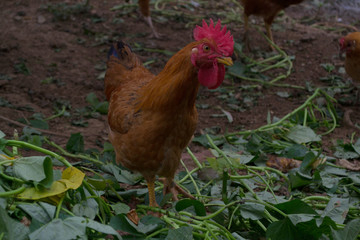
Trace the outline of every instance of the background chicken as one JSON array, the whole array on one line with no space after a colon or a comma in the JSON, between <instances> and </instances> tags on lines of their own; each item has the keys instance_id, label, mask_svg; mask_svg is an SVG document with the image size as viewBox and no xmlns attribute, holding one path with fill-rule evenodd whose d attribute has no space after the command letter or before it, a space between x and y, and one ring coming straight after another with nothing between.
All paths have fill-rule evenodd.
<instances>
[{"instance_id":1,"label":"background chicken","mask_svg":"<svg viewBox=\"0 0 360 240\"><path fill-rule=\"evenodd\" d=\"M353 32L344 37L340 39L340 50L346 52L345 65L345 69L347 73L354 81L359 82L360 82L360 32Z\"/></svg>"},{"instance_id":2,"label":"background chicken","mask_svg":"<svg viewBox=\"0 0 360 240\"><path fill-rule=\"evenodd\" d=\"M138 2L141 14L142 14L145 20L150 27L152 31L152 33L150 37L160 38L160 36L155 29L153 25L150 13L150 3L149 5L150 0L139 0Z\"/></svg>"},{"instance_id":3,"label":"background chicken","mask_svg":"<svg viewBox=\"0 0 360 240\"><path fill-rule=\"evenodd\" d=\"M271 25L278 12L286 8L291 5L300 3L304 0L241 0L244 8L244 25L245 31L244 40L247 47L249 43L248 36L248 19L250 15L255 15L263 17L264 22L267 33L270 40L274 42L271 30ZM274 50L272 46L270 47Z\"/></svg>"},{"instance_id":4,"label":"background chicken","mask_svg":"<svg viewBox=\"0 0 360 240\"><path fill-rule=\"evenodd\" d=\"M105 93L109 103L108 121L110 126L109 133L109 138L115 149L117 162L132 170L140 172L148 183L150 206L156 206L154 187L156 175L165 176L164 192L171 192L176 201L177 193L173 181L174 175L178 167L182 151L188 144L195 130L198 118L195 106L195 101L200 83L211 89L217 88L222 82L225 74L225 65L231 65L233 60L228 56L232 56L234 42L230 32L226 32L226 26L222 30L220 20L215 26L212 20L209 26L204 20L202 27L197 26L194 30L194 37L196 41L187 45L170 59L163 70L156 77L143 66L139 59L125 43L118 42L110 49L105 80Z\"/></svg>"},{"instance_id":5,"label":"background chicken","mask_svg":"<svg viewBox=\"0 0 360 240\"><path fill-rule=\"evenodd\" d=\"M360 81L360 32L352 32L354 33L350 33L346 36L340 39L340 50L346 52L345 65L345 69L347 73L353 80L357 86L358 89L358 84ZM347 124L354 127L354 125L351 120L350 117L351 109L350 111L346 111L344 115L344 119ZM359 95L358 90L356 99L359 100Z\"/></svg>"}]
</instances>

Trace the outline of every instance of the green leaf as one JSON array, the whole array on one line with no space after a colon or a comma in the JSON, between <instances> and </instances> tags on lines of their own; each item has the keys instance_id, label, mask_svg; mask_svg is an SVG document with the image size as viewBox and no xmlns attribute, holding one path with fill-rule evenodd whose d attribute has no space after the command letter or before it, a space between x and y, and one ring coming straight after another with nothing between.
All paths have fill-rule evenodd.
<instances>
[{"instance_id":1,"label":"green leaf","mask_svg":"<svg viewBox=\"0 0 360 240\"><path fill-rule=\"evenodd\" d=\"M121 214L126 214L130 211L130 207L127 204L119 202L117 203L109 206L111 206L111 207L114 211L116 215Z\"/></svg>"},{"instance_id":2,"label":"green leaf","mask_svg":"<svg viewBox=\"0 0 360 240\"><path fill-rule=\"evenodd\" d=\"M71 134L71 136L66 145L66 150L72 153L80 153L84 152L84 139L81 133L74 133L76 134Z\"/></svg>"},{"instance_id":3,"label":"green leaf","mask_svg":"<svg viewBox=\"0 0 360 240\"><path fill-rule=\"evenodd\" d=\"M110 186L114 184L114 182L112 180L108 179L102 179L90 178L88 177L87 179L88 183L92 185L96 190L106 190L109 186L110 184Z\"/></svg>"},{"instance_id":4,"label":"green leaf","mask_svg":"<svg viewBox=\"0 0 360 240\"><path fill-rule=\"evenodd\" d=\"M110 220L110 221L109 225L115 229L116 230L124 231L125 232L129 233L134 236L132 237L137 237L141 239L141 238L145 238L146 235L142 233L137 230L137 226L126 218L124 214L118 214L120 215L113 216Z\"/></svg>"},{"instance_id":5,"label":"green leaf","mask_svg":"<svg viewBox=\"0 0 360 240\"><path fill-rule=\"evenodd\" d=\"M331 229L333 240L352 240L359 239L357 238L360 233L360 220L358 217L357 219L353 219L353 220L347 223L344 229L335 230Z\"/></svg>"},{"instance_id":6,"label":"green leaf","mask_svg":"<svg viewBox=\"0 0 360 240\"><path fill-rule=\"evenodd\" d=\"M136 184L138 181L142 179L142 175L138 173L130 173L129 171L122 169L119 167L111 163L108 164L100 166L103 170L112 174L113 174L118 182L124 183L132 185Z\"/></svg>"},{"instance_id":7,"label":"green leaf","mask_svg":"<svg viewBox=\"0 0 360 240\"><path fill-rule=\"evenodd\" d=\"M206 136L206 134L202 134L204 135L197 136L192 139L192 142L199 143L197 144L203 145L203 146L208 148L211 147ZM217 140L214 140L214 144L217 146L221 145L226 142L224 138L221 138ZM215 135L209 134L207 135L213 139L217 138L216 137Z\"/></svg>"},{"instance_id":8,"label":"green leaf","mask_svg":"<svg viewBox=\"0 0 360 240\"><path fill-rule=\"evenodd\" d=\"M100 102L96 96L95 93L92 92L87 95L86 100L92 107L94 110L102 114L107 114L108 110L108 102Z\"/></svg>"},{"instance_id":9,"label":"green leaf","mask_svg":"<svg viewBox=\"0 0 360 240\"><path fill-rule=\"evenodd\" d=\"M311 207L306 203L302 201L299 199L295 199L293 200L275 205L275 207L287 214L312 214L317 215L317 212Z\"/></svg>"},{"instance_id":10,"label":"green leaf","mask_svg":"<svg viewBox=\"0 0 360 240\"><path fill-rule=\"evenodd\" d=\"M300 223L304 222L308 222L314 219L314 214L289 214L288 217L293 224L295 226Z\"/></svg>"},{"instance_id":11,"label":"green leaf","mask_svg":"<svg viewBox=\"0 0 360 240\"><path fill-rule=\"evenodd\" d=\"M45 157L39 156L34 156L30 157L24 157L16 159L14 161L13 167L15 176L16 176L26 181L32 181L36 187L39 185L45 188L50 188L53 182L53 176L52 161L50 157L46 156Z\"/></svg>"},{"instance_id":12,"label":"green leaf","mask_svg":"<svg viewBox=\"0 0 360 240\"><path fill-rule=\"evenodd\" d=\"M96 111L102 114L107 114L108 112L109 103L105 101L106 102L101 102L99 103L94 107Z\"/></svg>"},{"instance_id":13,"label":"green leaf","mask_svg":"<svg viewBox=\"0 0 360 240\"><path fill-rule=\"evenodd\" d=\"M252 203L244 203L246 204L241 204L239 208L241 216L242 217L246 219L257 220L258 220L265 217L264 216L265 206L260 204Z\"/></svg>"},{"instance_id":14,"label":"green leaf","mask_svg":"<svg viewBox=\"0 0 360 240\"><path fill-rule=\"evenodd\" d=\"M311 173L312 171L312 164L316 161L317 157L313 152L308 152L304 157L302 162L300 166L300 172L299 170L298 174L306 178L311 179L312 179Z\"/></svg>"},{"instance_id":15,"label":"green leaf","mask_svg":"<svg viewBox=\"0 0 360 240\"><path fill-rule=\"evenodd\" d=\"M316 142L321 141L321 139L319 135L315 134L315 133L311 128L304 126L300 125L294 126L296 127L291 128L286 137L292 140L296 143L299 144L312 142Z\"/></svg>"},{"instance_id":16,"label":"green leaf","mask_svg":"<svg viewBox=\"0 0 360 240\"><path fill-rule=\"evenodd\" d=\"M31 119L33 120L29 120L31 126L37 128L41 129L45 129L45 130L49 129L49 125L48 124L45 120L39 119Z\"/></svg>"},{"instance_id":17,"label":"green leaf","mask_svg":"<svg viewBox=\"0 0 360 240\"><path fill-rule=\"evenodd\" d=\"M85 223L87 228L90 228L98 232L105 234L109 234L117 237L117 239L122 240L122 238L119 234L115 229L108 225L102 224L93 220L86 219L84 218L80 218L76 219L74 216L72 219L74 223L74 221L80 221L83 223Z\"/></svg>"},{"instance_id":18,"label":"green leaf","mask_svg":"<svg viewBox=\"0 0 360 240\"><path fill-rule=\"evenodd\" d=\"M193 240L193 236L192 232L193 228L192 227L184 226L176 229L170 229L167 236L166 236L165 240Z\"/></svg>"},{"instance_id":19,"label":"green leaf","mask_svg":"<svg viewBox=\"0 0 360 240\"><path fill-rule=\"evenodd\" d=\"M230 169L234 167L238 167L240 164L240 160L242 159L234 158L227 158L231 161L229 163L225 158L221 157L219 158L207 158L207 160L212 168L220 173L227 169ZM244 161L249 160L249 157L247 160L245 156L244 157Z\"/></svg>"},{"instance_id":20,"label":"green leaf","mask_svg":"<svg viewBox=\"0 0 360 240\"><path fill-rule=\"evenodd\" d=\"M97 209L92 207L88 205L86 201L81 201L83 202L74 205L72 211L76 216L82 217L86 217L90 219L95 219L97 213Z\"/></svg>"},{"instance_id":21,"label":"green leaf","mask_svg":"<svg viewBox=\"0 0 360 240\"><path fill-rule=\"evenodd\" d=\"M244 64L240 61L236 61L232 66L228 68L228 73L231 75L238 77L240 76L244 76L244 73L246 69L246 65Z\"/></svg>"},{"instance_id":22,"label":"green leaf","mask_svg":"<svg viewBox=\"0 0 360 240\"><path fill-rule=\"evenodd\" d=\"M3 133L0 129L0 139L5 137L6 136L5 133Z\"/></svg>"},{"instance_id":23,"label":"green leaf","mask_svg":"<svg viewBox=\"0 0 360 240\"><path fill-rule=\"evenodd\" d=\"M86 227L90 228L102 233L116 235L118 239L122 239L120 235L113 229L109 226L98 223L97 222L80 217L70 217L64 220L58 219L51 220L51 222L45 225L33 232L29 236L30 240L40 240L44 239L59 240L85 239L87 239L86 231Z\"/></svg>"},{"instance_id":24,"label":"green leaf","mask_svg":"<svg viewBox=\"0 0 360 240\"><path fill-rule=\"evenodd\" d=\"M303 237L292 223L289 218L285 218L285 219L271 223L268 227L266 233L266 239L283 240L290 240L288 239L297 240L301 240L305 239Z\"/></svg>"},{"instance_id":25,"label":"green leaf","mask_svg":"<svg viewBox=\"0 0 360 240\"><path fill-rule=\"evenodd\" d=\"M5 239L14 240L26 240L29 233L29 229L23 224L14 220L10 217L6 213L5 209L1 208L0 209L0 236L2 236L2 239L7 240Z\"/></svg>"},{"instance_id":26,"label":"green leaf","mask_svg":"<svg viewBox=\"0 0 360 240\"><path fill-rule=\"evenodd\" d=\"M95 93L93 92L89 93L86 97L86 101L92 106L96 106L99 102L99 101Z\"/></svg>"},{"instance_id":27,"label":"green leaf","mask_svg":"<svg viewBox=\"0 0 360 240\"><path fill-rule=\"evenodd\" d=\"M0 198L0 208L5 209L6 209L7 203L7 202L6 198ZM5 192L5 190L0 184L0 193ZM1 167L0 165L0 169L1 171ZM1 180L0 182L1 184Z\"/></svg>"},{"instance_id":28,"label":"green leaf","mask_svg":"<svg viewBox=\"0 0 360 240\"><path fill-rule=\"evenodd\" d=\"M177 202L175 208L178 212L183 210L189 207L194 207L195 211L198 217L199 216L206 216L206 210L204 205L200 201L192 199L184 199Z\"/></svg>"},{"instance_id":29,"label":"green leaf","mask_svg":"<svg viewBox=\"0 0 360 240\"><path fill-rule=\"evenodd\" d=\"M292 159L301 159L309 152L308 147L307 149L304 145L298 144L293 144L293 145L286 149L285 152L285 157Z\"/></svg>"},{"instance_id":30,"label":"green leaf","mask_svg":"<svg viewBox=\"0 0 360 240\"><path fill-rule=\"evenodd\" d=\"M56 207L47 203L41 202L37 203L31 203L33 204L25 203L19 204L18 207L28 214L31 218L32 220L36 220L40 223L45 224L49 222L53 219L56 209Z\"/></svg>"},{"instance_id":31,"label":"green leaf","mask_svg":"<svg viewBox=\"0 0 360 240\"><path fill-rule=\"evenodd\" d=\"M305 237L302 239L319 239L323 235L328 235L330 232L330 226L336 226L334 222L329 218L327 217L319 224L319 220L320 219L313 215L309 214L291 214L290 213L289 218L299 231Z\"/></svg>"},{"instance_id":32,"label":"green leaf","mask_svg":"<svg viewBox=\"0 0 360 240\"><path fill-rule=\"evenodd\" d=\"M312 183L312 180L307 178L302 177L304 176L299 175L297 171L293 171L289 173L289 178L291 185L292 189L298 188L304 186L305 186Z\"/></svg>"},{"instance_id":33,"label":"green leaf","mask_svg":"<svg viewBox=\"0 0 360 240\"><path fill-rule=\"evenodd\" d=\"M339 224L343 224L346 218L347 214L349 210L349 199L335 198L331 198L326 207L322 215L322 217L328 216L329 217L334 221Z\"/></svg>"}]
</instances>

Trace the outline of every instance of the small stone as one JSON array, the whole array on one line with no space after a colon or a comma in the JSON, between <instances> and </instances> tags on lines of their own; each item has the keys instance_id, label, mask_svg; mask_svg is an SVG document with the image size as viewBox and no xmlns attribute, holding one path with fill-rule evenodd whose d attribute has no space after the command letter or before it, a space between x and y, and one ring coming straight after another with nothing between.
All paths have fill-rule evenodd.
<instances>
[{"instance_id":1,"label":"small stone","mask_svg":"<svg viewBox=\"0 0 360 240\"><path fill-rule=\"evenodd\" d=\"M37 17L37 22L40 24L42 24L46 22L46 18L44 16L40 15Z\"/></svg>"}]
</instances>

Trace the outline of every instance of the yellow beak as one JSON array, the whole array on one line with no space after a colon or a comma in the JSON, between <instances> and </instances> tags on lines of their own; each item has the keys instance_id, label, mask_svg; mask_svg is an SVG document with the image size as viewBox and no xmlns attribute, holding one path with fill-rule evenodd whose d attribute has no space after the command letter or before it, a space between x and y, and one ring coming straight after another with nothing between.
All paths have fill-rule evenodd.
<instances>
[{"instance_id":1,"label":"yellow beak","mask_svg":"<svg viewBox=\"0 0 360 240\"><path fill-rule=\"evenodd\" d=\"M217 58L218 63L221 63L228 66L232 66L233 65L233 61L232 61L231 57L221 57Z\"/></svg>"}]
</instances>

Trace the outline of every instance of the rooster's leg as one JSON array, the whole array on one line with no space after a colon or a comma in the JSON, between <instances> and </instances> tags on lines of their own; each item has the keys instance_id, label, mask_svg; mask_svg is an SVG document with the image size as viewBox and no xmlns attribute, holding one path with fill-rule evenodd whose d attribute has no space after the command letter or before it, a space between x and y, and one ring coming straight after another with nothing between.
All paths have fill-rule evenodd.
<instances>
[{"instance_id":1,"label":"rooster's leg","mask_svg":"<svg viewBox=\"0 0 360 240\"><path fill-rule=\"evenodd\" d=\"M156 201L155 194L155 183L154 185L155 179L150 179L152 180L147 180L147 183L149 195L149 206L153 207L157 207L158 205Z\"/></svg>"},{"instance_id":2,"label":"rooster's leg","mask_svg":"<svg viewBox=\"0 0 360 240\"><path fill-rule=\"evenodd\" d=\"M182 194L184 196L188 198L194 199L194 197L176 184L173 180L173 178L167 178L163 179L164 178L160 179L164 184L163 194L166 195L167 193L171 193L173 196L173 200L176 201L178 200L178 194Z\"/></svg>"},{"instance_id":3,"label":"rooster's leg","mask_svg":"<svg viewBox=\"0 0 360 240\"><path fill-rule=\"evenodd\" d=\"M267 34L270 40L274 43L273 38L272 32L271 29L271 24L265 22L265 26ZM270 46L273 51L275 50L275 49L271 44Z\"/></svg>"},{"instance_id":4,"label":"rooster's leg","mask_svg":"<svg viewBox=\"0 0 360 240\"><path fill-rule=\"evenodd\" d=\"M248 36L248 17L245 13L244 15L244 35L243 42L245 43L245 47L250 51L250 48Z\"/></svg>"},{"instance_id":5,"label":"rooster's leg","mask_svg":"<svg viewBox=\"0 0 360 240\"><path fill-rule=\"evenodd\" d=\"M154 37L158 39L162 38L161 37L160 34L158 34L153 25L152 21L151 16L144 16L144 18L147 23L150 27L152 31L152 33L150 37Z\"/></svg>"}]
</instances>

